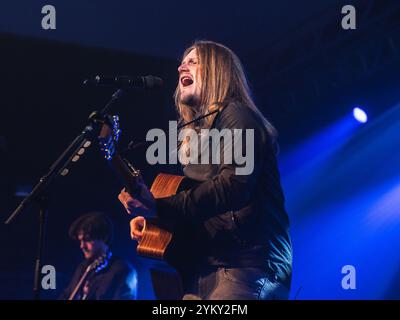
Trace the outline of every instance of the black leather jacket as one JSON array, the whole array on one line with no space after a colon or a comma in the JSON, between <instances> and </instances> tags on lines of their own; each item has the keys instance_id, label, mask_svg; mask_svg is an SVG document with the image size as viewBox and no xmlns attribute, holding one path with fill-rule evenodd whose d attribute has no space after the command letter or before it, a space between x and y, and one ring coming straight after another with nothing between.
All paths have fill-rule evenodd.
<instances>
[{"instance_id":1,"label":"black leather jacket","mask_svg":"<svg viewBox=\"0 0 400 320\"><path fill-rule=\"evenodd\" d=\"M218 114L211 127L219 130L226 129L254 129L254 169L250 174L242 175L237 174L238 163L204 164L189 164L184 167L184 175L201 183L194 187L170 197L156 200L159 219L178 221L183 225L192 226L190 233L195 236L200 243L199 247L195 249L188 247L193 256L200 259L205 266L220 266L265 267L271 269L284 283L290 283L292 260L291 243L289 233L289 220L284 205L284 198L275 153L275 146L264 125L254 111L249 108L238 103L230 103ZM245 155L247 139L243 134L242 150ZM190 258L188 253L185 258Z\"/></svg>"}]
</instances>

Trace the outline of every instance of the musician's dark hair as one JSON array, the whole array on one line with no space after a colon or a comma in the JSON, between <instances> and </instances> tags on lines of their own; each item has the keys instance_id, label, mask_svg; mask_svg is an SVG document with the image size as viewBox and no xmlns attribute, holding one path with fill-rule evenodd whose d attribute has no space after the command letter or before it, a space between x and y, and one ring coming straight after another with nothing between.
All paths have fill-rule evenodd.
<instances>
[{"instance_id":1,"label":"musician's dark hair","mask_svg":"<svg viewBox=\"0 0 400 320\"><path fill-rule=\"evenodd\" d=\"M95 211L97 212L90 212L81 216L74 221L71 225L68 232L70 237L75 240L78 240L78 235L82 233L86 237L92 240L101 240L110 245L112 241L113 237L113 223L105 213Z\"/></svg>"}]
</instances>

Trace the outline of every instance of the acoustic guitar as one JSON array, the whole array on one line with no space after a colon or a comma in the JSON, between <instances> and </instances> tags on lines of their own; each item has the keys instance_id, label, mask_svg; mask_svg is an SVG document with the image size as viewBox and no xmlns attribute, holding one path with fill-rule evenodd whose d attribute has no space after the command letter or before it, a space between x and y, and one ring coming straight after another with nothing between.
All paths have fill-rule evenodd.
<instances>
[{"instance_id":1,"label":"acoustic guitar","mask_svg":"<svg viewBox=\"0 0 400 320\"><path fill-rule=\"evenodd\" d=\"M138 195L138 184L142 179L140 171L136 169L125 159L121 158L117 151L117 144L121 130L120 130L118 116L107 116L106 120L103 124L98 137L101 151L104 153L105 158L119 178L129 193L133 196ZM143 236L137 247L137 253L143 257L166 260L168 252L173 251L171 245L174 235L172 231L160 226L156 218L146 218L143 228ZM155 199L167 197L174 195L182 190L186 189L193 184L193 181L183 176L162 173L157 175L151 186L150 191Z\"/></svg>"}]
</instances>

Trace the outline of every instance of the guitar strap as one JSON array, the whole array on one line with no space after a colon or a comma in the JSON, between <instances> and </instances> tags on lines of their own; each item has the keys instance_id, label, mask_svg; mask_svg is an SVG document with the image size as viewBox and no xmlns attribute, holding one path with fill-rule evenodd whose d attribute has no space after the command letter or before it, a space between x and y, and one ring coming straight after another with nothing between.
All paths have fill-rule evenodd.
<instances>
[{"instance_id":1,"label":"guitar strap","mask_svg":"<svg viewBox=\"0 0 400 320\"><path fill-rule=\"evenodd\" d=\"M225 104L220 108L200 116L192 120L182 124L178 125L177 130L178 130L192 123L197 122L200 120L201 120L216 113L218 113L218 114L224 110L228 105L229 104ZM211 126L212 127L217 117L215 117Z\"/></svg>"},{"instance_id":2,"label":"guitar strap","mask_svg":"<svg viewBox=\"0 0 400 320\"><path fill-rule=\"evenodd\" d=\"M229 104L230 103L225 103L222 107L200 116L192 120L185 123L181 124L178 123L177 130L179 130L184 127L192 123L197 122L203 119L216 113L221 113ZM140 147L147 145L150 142L146 140L136 143L135 144L132 140L125 149L120 154L124 155L128 152ZM213 121L211 127L213 126L216 120L217 116L216 116ZM178 146L177 146L179 150L179 148L182 142L179 142Z\"/></svg>"}]
</instances>

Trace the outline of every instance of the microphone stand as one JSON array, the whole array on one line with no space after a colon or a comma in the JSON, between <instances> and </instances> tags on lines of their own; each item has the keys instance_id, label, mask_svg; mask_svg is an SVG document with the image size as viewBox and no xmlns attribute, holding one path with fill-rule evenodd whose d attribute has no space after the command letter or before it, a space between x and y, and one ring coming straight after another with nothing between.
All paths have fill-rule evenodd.
<instances>
[{"instance_id":1,"label":"microphone stand","mask_svg":"<svg viewBox=\"0 0 400 320\"><path fill-rule=\"evenodd\" d=\"M108 111L112 106L123 94L123 89L118 89L112 96L108 102L101 111L94 111L89 117L89 122L82 132L75 138L59 157L51 166L49 170L39 181L28 196L26 196L13 213L8 218L5 222L6 225L10 224L20 213L35 203L39 206L39 227L36 258L35 260L34 283L33 291L35 300L40 300L41 284L40 285L43 248L44 244L46 223L48 213L47 206L48 202L47 195L47 191L52 182L59 176L66 176L69 172L69 168L71 164L78 161L80 157L91 144L91 140L98 138L94 136L96 132L96 124L103 122Z\"/></svg>"}]
</instances>

